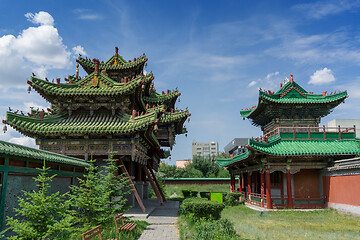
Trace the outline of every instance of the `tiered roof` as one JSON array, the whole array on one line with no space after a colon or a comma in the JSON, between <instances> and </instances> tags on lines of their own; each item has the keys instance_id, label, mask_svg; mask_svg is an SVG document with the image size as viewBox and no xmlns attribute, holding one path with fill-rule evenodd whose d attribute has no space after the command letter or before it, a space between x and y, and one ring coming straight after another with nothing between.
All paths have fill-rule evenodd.
<instances>
[{"instance_id":1,"label":"tiered roof","mask_svg":"<svg viewBox=\"0 0 360 240\"><path fill-rule=\"evenodd\" d=\"M247 166L250 160L255 164L264 159L270 158L277 159L286 157L302 159L307 157L316 158L322 158L331 157L338 158L342 156L354 156L360 154L359 143L360 139L355 138L355 128L335 129L330 129L327 132L325 128L315 127L293 127L287 128L286 126L276 128L260 139L249 139L246 152L232 158L222 158L216 159L216 163L221 166L230 167L238 163L246 163L242 166ZM286 117L291 121L293 115L297 115L303 117L310 115L315 118L325 116L335 107L345 100L348 96L346 91L331 93L314 94L305 90L293 80L291 74L291 79L275 93L270 91L259 91L258 105L248 109L240 111L240 116L251 119L254 125L264 126L275 118Z\"/></svg>"},{"instance_id":2,"label":"tiered roof","mask_svg":"<svg viewBox=\"0 0 360 240\"><path fill-rule=\"evenodd\" d=\"M346 99L348 95L346 91L328 94L324 92L321 94L316 94L308 92L295 82L292 78L275 93L268 91L259 90L258 105L251 108L240 111L242 117L251 119L254 125L259 126L263 126L270 122L272 119L284 116L291 118L296 115L301 116L306 116L310 115L316 118L325 116L330 113L332 109L338 105Z\"/></svg>"},{"instance_id":3,"label":"tiered roof","mask_svg":"<svg viewBox=\"0 0 360 240\"><path fill-rule=\"evenodd\" d=\"M152 82L154 78L152 73L144 75L143 68L147 59L144 55L132 61L127 62L119 55L116 47L116 53L105 63L95 59L91 61L86 58L79 57L78 62L89 75L83 78L76 76L68 76L67 83L60 83L60 78L54 83L33 76L27 83L47 100L53 104L53 108L49 112L39 111L33 111L28 116L7 111L7 116L4 122L27 136L39 138L80 138L86 136L98 137L117 136L129 136L141 132L146 135L144 139L150 139L151 144L158 143L153 131L157 127L175 126L174 134L181 134L187 131L182 125L190 115L188 110L181 111L173 109L179 94L178 90L157 93Z\"/></svg>"}]
</instances>

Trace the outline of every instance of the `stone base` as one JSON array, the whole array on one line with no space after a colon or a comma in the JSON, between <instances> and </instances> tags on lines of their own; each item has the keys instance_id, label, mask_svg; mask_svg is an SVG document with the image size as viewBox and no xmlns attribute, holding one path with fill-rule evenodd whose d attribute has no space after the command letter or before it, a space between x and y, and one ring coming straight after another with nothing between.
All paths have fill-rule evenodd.
<instances>
[{"instance_id":1,"label":"stone base","mask_svg":"<svg viewBox=\"0 0 360 240\"><path fill-rule=\"evenodd\" d=\"M360 216L360 206L348 205L349 204L332 203L328 203L328 207L332 208L341 212L348 213L346 214L351 214Z\"/></svg>"}]
</instances>

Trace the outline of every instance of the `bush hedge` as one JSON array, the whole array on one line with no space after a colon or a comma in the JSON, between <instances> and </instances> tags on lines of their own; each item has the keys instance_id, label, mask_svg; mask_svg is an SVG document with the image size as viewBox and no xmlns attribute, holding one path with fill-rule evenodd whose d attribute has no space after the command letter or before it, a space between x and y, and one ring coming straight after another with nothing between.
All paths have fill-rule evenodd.
<instances>
[{"instance_id":1,"label":"bush hedge","mask_svg":"<svg viewBox=\"0 0 360 240\"><path fill-rule=\"evenodd\" d=\"M201 198L205 198L209 200L210 200L210 192L200 192L200 196Z\"/></svg>"},{"instance_id":2,"label":"bush hedge","mask_svg":"<svg viewBox=\"0 0 360 240\"><path fill-rule=\"evenodd\" d=\"M181 207L183 215L184 214L192 214L196 218L215 219L219 219L220 217L221 211L225 208L224 204L212 201L210 201L204 198L190 198L184 200Z\"/></svg>"},{"instance_id":3,"label":"bush hedge","mask_svg":"<svg viewBox=\"0 0 360 240\"><path fill-rule=\"evenodd\" d=\"M240 192L236 192L234 193L230 193L224 194L224 202L226 206L234 206L240 204L239 197L240 199L241 194Z\"/></svg>"},{"instance_id":4,"label":"bush hedge","mask_svg":"<svg viewBox=\"0 0 360 240\"><path fill-rule=\"evenodd\" d=\"M181 191L185 199L186 198L193 197L197 197L198 193L198 191L196 191L189 189L182 189Z\"/></svg>"}]
</instances>

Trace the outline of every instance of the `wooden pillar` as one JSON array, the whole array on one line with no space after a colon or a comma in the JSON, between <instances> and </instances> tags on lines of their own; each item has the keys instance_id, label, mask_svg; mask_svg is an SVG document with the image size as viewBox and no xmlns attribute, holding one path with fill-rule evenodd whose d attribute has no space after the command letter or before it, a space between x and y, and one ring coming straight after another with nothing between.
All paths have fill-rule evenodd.
<instances>
[{"instance_id":1,"label":"wooden pillar","mask_svg":"<svg viewBox=\"0 0 360 240\"><path fill-rule=\"evenodd\" d=\"M284 195L284 189L283 176L283 172L281 172L280 177L280 184L281 182L280 186L281 186L280 190L280 194L282 199L281 200L281 204L284 204L284 199L283 201Z\"/></svg>"},{"instance_id":2,"label":"wooden pillar","mask_svg":"<svg viewBox=\"0 0 360 240\"><path fill-rule=\"evenodd\" d=\"M291 176L290 167L287 167L286 171L287 179L287 202L288 208L293 208L292 192L291 183Z\"/></svg>"},{"instance_id":3,"label":"wooden pillar","mask_svg":"<svg viewBox=\"0 0 360 240\"><path fill-rule=\"evenodd\" d=\"M234 174L231 174L231 178L230 183L231 185L231 189L230 189L232 193L235 192L235 179Z\"/></svg>"},{"instance_id":4,"label":"wooden pillar","mask_svg":"<svg viewBox=\"0 0 360 240\"><path fill-rule=\"evenodd\" d=\"M248 197L250 201L251 199L251 195L250 197L251 193L251 173L249 172L247 173L248 181Z\"/></svg>"},{"instance_id":5,"label":"wooden pillar","mask_svg":"<svg viewBox=\"0 0 360 240\"><path fill-rule=\"evenodd\" d=\"M272 208L271 195L271 191L270 174L270 170L268 169L266 169L265 174L266 174L265 178L266 182L266 193L267 205L267 209L271 209Z\"/></svg>"},{"instance_id":6,"label":"wooden pillar","mask_svg":"<svg viewBox=\"0 0 360 240\"><path fill-rule=\"evenodd\" d=\"M152 176L157 187L164 202L166 202L166 199L163 193L159 183L158 182L152 168L151 169L151 165L148 163L147 162L147 167Z\"/></svg>"},{"instance_id":7,"label":"wooden pillar","mask_svg":"<svg viewBox=\"0 0 360 240\"><path fill-rule=\"evenodd\" d=\"M240 173L239 178L239 191L241 194L242 190L242 177Z\"/></svg>"},{"instance_id":8,"label":"wooden pillar","mask_svg":"<svg viewBox=\"0 0 360 240\"><path fill-rule=\"evenodd\" d=\"M142 165L144 171L155 193L160 204L163 205L163 200L154 181L153 180L148 170L145 165Z\"/></svg>"},{"instance_id":9,"label":"wooden pillar","mask_svg":"<svg viewBox=\"0 0 360 240\"><path fill-rule=\"evenodd\" d=\"M146 211L141 199L131 179L128 173L122 160L119 160L121 172L124 173L126 178L128 178L128 182L130 186L139 205L143 213Z\"/></svg>"},{"instance_id":10,"label":"wooden pillar","mask_svg":"<svg viewBox=\"0 0 360 240\"><path fill-rule=\"evenodd\" d=\"M265 176L264 171L262 171L260 172L261 188L261 207L264 207L264 199L265 183Z\"/></svg>"},{"instance_id":11,"label":"wooden pillar","mask_svg":"<svg viewBox=\"0 0 360 240\"><path fill-rule=\"evenodd\" d=\"M3 176L1 188L1 192L0 209L0 227L5 228L4 221L5 202L6 196L7 183L8 175L9 158L10 157L6 156L5 159Z\"/></svg>"}]
</instances>

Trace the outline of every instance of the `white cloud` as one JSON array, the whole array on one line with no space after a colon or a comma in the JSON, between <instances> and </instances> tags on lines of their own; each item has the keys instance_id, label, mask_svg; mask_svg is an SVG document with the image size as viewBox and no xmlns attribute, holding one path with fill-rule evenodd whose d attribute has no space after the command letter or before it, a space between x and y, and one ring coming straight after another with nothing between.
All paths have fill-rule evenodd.
<instances>
[{"instance_id":1,"label":"white cloud","mask_svg":"<svg viewBox=\"0 0 360 240\"><path fill-rule=\"evenodd\" d=\"M329 15L334 15L339 14L345 11L351 10L360 6L360 1L356 0L357 1L349 0L351 1L345 0L341 0L343 1L318 2L306 4L299 4L294 6L293 9L303 13L305 13L305 14L307 18L316 19L320 19L325 17Z\"/></svg>"},{"instance_id":2,"label":"white cloud","mask_svg":"<svg viewBox=\"0 0 360 240\"><path fill-rule=\"evenodd\" d=\"M318 85L327 84L335 81L335 78L332 72L332 70L325 67L324 69L318 70L311 76L310 75L310 79L308 83L311 84Z\"/></svg>"},{"instance_id":3,"label":"white cloud","mask_svg":"<svg viewBox=\"0 0 360 240\"><path fill-rule=\"evenodd\" d=\"M248 85L248 87L252 87L252 86L256 85L256 81L252 80L254 81L251 81Z\"/></svg>"},{"instance_id":4,"label":"white cloud","mask_svg":"<svg viewBox=\"0 0 360 240\"><path fill-rule=\"evenodd\" d=\"M52 16L48 13L43 11L38 12L40 13L34 13L36 14L30 13L26 13L25 16L27 19L29 21L35 24L44 25L48 25L53 26L54 24L54 20Z\"/></svg>"},{"instance_id":5,"label":"white cloud","mask_svg":"<svg viewBox=\"0 0 360 240\"><path fill-rule=\"evenodd\" d=\"M34 148L38 148L39 147L35 144L35 140L33 138L27 137L15 137L13 138L12 138L8 140L9 142L21 145L30 147Z\"/></svg>"},{"instance_id":6,"label":"white cloud","mask_svg":"<svg viewBox=\"0 0 360 240\"><path fill-rule=\"evenodd\" d=\"M67 47L63 43L57 29L53 26L54 20L51 15L45 12L41 12L37 13L27 13L25 16L33 23L41 25L37 27L30 27L22 31L18 36L10 35L5 35L0 38L0 74L2 77L0 81L0 85L7 86L10 80L12 86L23 84L32 72L34 72L41 77L45 77L48 70L53 69L62 69L70 66L70 57L71 53L67 51Z\"/></svg>"},{"instance_id":7,"label":"white cloud","mask_svg":"<svg viewBox=\"0 0 360 240\"><path fill-rule=\"evenodd\" d=\"M79 45L72 48L74 54L77 55L82 54L80 55L86 56L87 54L83 47Z\"/></svg>"},{"instance_id":8,"label":"white cloud","mask_svg":"<svg viewBox=\"0 0 360 240\"><path fill-rule=\"evenodd\" d=\"M267 74L266 79L269 80L271 79L271 77L279 75L279 72L273 72L275 73L271 73Z\"/></svg>"},{"instance_id":9,"label":"white cloud","mask_svg":"<svg viewBox=\"0 0 360 240\"><path fill-rule=\"evenodd\" d=\"M73 12L76 14L78 19L85 20L95 20L102 19L102 15L96 13L95 14L93 10L89 9L75 9Z\"/></svg>"}]
</instances>

